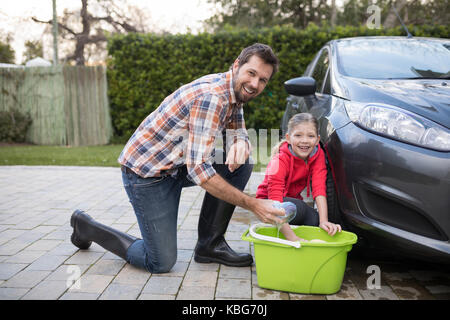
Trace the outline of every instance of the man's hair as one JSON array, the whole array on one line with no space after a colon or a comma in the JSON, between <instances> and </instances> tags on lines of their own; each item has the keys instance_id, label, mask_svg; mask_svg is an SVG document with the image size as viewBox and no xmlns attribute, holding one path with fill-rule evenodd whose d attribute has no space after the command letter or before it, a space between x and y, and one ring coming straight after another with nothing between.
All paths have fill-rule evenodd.
<instances>
[{"instance_id":1,"label":"man's hair","mask_svg":"<svg viewBox=\"0 0 450 320\"><path fill-rule=\"evenodd\" d=\"M273 71L271 77L278 71L279 60L274 53L271 47L265 44L256 43L248 47L244 48L238 57L239 63L239 69L243 65L248 62L253 55L255 55L262 59L265 63L270 65L273 67Z\"/></svg>"}]
</instances>

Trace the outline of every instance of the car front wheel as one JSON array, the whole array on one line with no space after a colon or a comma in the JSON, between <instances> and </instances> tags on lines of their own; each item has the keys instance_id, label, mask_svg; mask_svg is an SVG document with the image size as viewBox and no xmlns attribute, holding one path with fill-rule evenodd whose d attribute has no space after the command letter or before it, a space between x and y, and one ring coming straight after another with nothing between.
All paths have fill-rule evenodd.
<instances>
[{"instance_id":1,"label":"car front wheel","mask_svg":"<svg viewBox=\"0 0 450 320\"><path fill-rule=\"evenodd\" d=\"M330 165L326 160L327 166L327 175L326 184L327 198L328 216L328 220L336 224L340 224L343 229L347 229L343 220L342 215L340 210L334 181Z\"/></svg>"}]
</instances>

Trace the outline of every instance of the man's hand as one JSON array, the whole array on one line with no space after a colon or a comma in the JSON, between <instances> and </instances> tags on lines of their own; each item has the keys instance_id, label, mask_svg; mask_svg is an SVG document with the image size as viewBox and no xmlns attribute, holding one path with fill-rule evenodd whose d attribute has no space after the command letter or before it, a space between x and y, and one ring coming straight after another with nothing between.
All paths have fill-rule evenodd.
<instances>
[{"instance_id":1,"label":"man's hand","mask_svg":"<svg viewBox=\"0 0 450 320\"><path fill-rule=\"evenodd\" d=\"M237 140L230 148L227 154L227 158L225 164L228 165L228 169L232 172L233 172L246 162L250 154L250 150L249 146L247 142L243 140Z\"/></svg>"},{"instance_id":2,"label":"man's hand","mask_svg":"<svg viewBox=\"0 0 450 320\"><path fill-rule=\"evenodd\" d=\"M251 207L251 211L258 217L258 219L265 223L276 224L274 223L281 224L282 220L276 216L281 216L285 215L284 209L274 207L273 205L274 201L267 199L256 199L255 197L253 203Z\"/></svg>"}]
</instances>

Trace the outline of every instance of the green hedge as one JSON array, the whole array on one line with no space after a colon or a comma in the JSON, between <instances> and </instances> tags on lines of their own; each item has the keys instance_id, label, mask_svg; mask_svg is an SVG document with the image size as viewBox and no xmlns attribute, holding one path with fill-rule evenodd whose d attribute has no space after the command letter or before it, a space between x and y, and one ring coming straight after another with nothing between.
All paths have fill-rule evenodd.
<instances>
[{"instance_id":1,"label":"green hedge","mask_svg":"<svg viewBox=\"0 0 450 320\"><path fill-rule=\"evenodd\" d=\"M0 142L24 142L26 135L28 129L32 122L32 120L29 114L24 114L16 109L6 111L0 111Z\"/></svg>"},{"instance_id":2,"label":"green hedge","mask_svg":"<svg viewBox=\"0 0 450 320\"><path fill-rule=\"evenodd\" d=\"M127 139L146 116L159 106L165 97L182 85L190 82L199 77L207 74L227 71L230 66L243 48L256 42L265 43L272 46L280 61L280 68L263 93L244 107L247 128L278 128L283 114L287 95L282 84L287 80L301 75L317 51L328 41L332 39L368 35L406 35L401 27L390 29L370 29L363 27L341 27L331 28L326 26L320 27L311 24L307 29L300 30L289 27L278 27L254 30L239 30L231 29L215 34L204 33L197 35L164 35L142 34L116 35L111 37L108 42L108 79L111 113L116 137ZM449 38L449 28L444 26L408 26L412 35Z\"/></svg>"}]
</instances>

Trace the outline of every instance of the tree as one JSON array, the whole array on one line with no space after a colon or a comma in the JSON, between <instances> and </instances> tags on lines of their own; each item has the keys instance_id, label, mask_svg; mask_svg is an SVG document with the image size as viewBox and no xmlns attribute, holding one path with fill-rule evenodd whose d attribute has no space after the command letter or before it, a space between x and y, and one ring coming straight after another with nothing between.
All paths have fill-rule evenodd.
<instances>
[{"instance_id":1,"label":"tree","mask_svg":"<svg viewBox=\"0 0 450 320\"><path fill-rule=\"evenodd\" d=\"M396 26L400 24L392 8L394 5L405 24L439 24L448 26L450 21L449 0L396 0L390 0L386 5L386 11L390 10L384 22L384 27L388 28L392 26Z\"/></svg>"},{"instance_id":2,"label":"tree","mask_svg":"<svg viewBox=\"0 0 450 320\"><path fill-rule=\"evenodd\" d=\"M391 8L388 12L387 16L384 21L383 26L386 28L390 28L394 27L397 23L399 23L397 16L393 8ZM397 12L398 12L400 17L400 13L405 6L407 6L408 2L407 0L399 0L392 4L393 7L394 5Z\"/></svg>"},{"instance_id":3,"label":"tree","mask_svg":"<svg viewBox=\"0 0 450 320\"><path fill-rule=\"evenodd\" d=\"M65 9L63 17L58 20L58 32L63 39L74 43L73 52L64 59L71 61L75 61L76 65L84 65L86 61L86 55L90 52L94 52L100 50L105 50L106 36L106 32L118 33L141 32L146 32L146 23L148 19L143 12L133 6L127 5L125 1L121 0L112 1L110 0L81 0L81 9L77 12L71 12ZM39 23L52 24L52 20L43 21L33 17L32 20ZM96 12L96 15L91 14L88 5Z\"/></svg>"},{"instance_id":4,"label":"tree","mask_svg":"<svg viewBox=\"0 0 450 320\"><path fill-rule=\"evenodd\" d=\"M368 7L373 4L377 5L381 10L381 17L384 17L386 14L386 10L389 0L379 0L375 1L369 0L346 0L342 8L338 13L337 21L339 25L350 25L354 26L363 25L367 22L369 15L367 11Z\"/></svg>"},{"instance_id":5,"label":"tree","mask_svg":"<svg viewBox=\"0 0 450 320\"><path fill-rule=\"evenodd\" d=\"M337 17L337 13L336 0L332 0L331 9L331 25L334 26L336 25Z\"/></svg>"},{"instance_id":6,"label":"tree","mask_svg":"<svg viewBox=\"0 0 450 320\"><path fill-rule=\"evenodd\" d=\"M41 42L39 41L26 41L25 44L25 48L24 59L23 63L27 62L27 61L37 57L43 57L43 47Z\"/></svg>"},{"instance_id":7,"label":"tree","mask_svg":"<svg viewBox=\"0 0 450 320\"><path fill-rule=\"evenodd\" d=\"M210 0L208 1L222 7L221 11L205 22L216 31L228 25L243 27L267 27L284 24L291 24L295 27L306 27L309 22L313 22L317 24L326 19L330 20L332 16L331 6L327 4L327 0L319 0L315 1L311 0Z\"/></svg>"},{"instance_id":8,"label":"tree","mask_svg":"<svg viewBox=\"0 0 450 320\"><path fill-rule=\"evenodd\" d=\"M11 46L10 44L11 40L10 36L8 35L5 40L0 39L0 63L3 63L14 64L15 60L15 52Z\"/></svg>"},{"instance_id":9,"label":"tree","mask_svg":"<svg viewBox=\"0 0 450 320\"><path fill-rule=\"evenodd\" d=\"M356 26L365 24L370 15L366 10L372 5L377 5L381 10L382 27L387 28L395 27L400 24L392 8L393 4L406 24L438 24L447 25L450 20L449 0L346 0L339 2L335 0L207 0L220 8L218 13L204 23L215 30L219 30L226 25L242 27L270 27L275 25L290 24L298 28L304 28L311 22L319 25L325 22L331 25L351 25Z\"/></svg>"},{"instance_id":10,"label":"tree","mask_svg":"<svg viewBox=\"0 0 450 320\"><path fill-rule=\"evenodd\" d=\"M222 10L204 22L215 30L219 30L228 25L247 28L256 28L275 25L281 22L281 9L280 5L282 1L278 0L239 0L235 1L231 0L209 0L210 3L214 3L222 6Z\"/></svg>"},{"instance_id":11,"label":"tree","mask_svg":"<svg viewBox=\"0 0 450 320\"><path fill-rule=\"evenodd\" d=\"M283 14L285 17L285 23L292 23L294 27L305 28L310 22L314 23L318 25L323 21L331 21L331 7L326 0L319 0L315 1L311 0L285 0L281 2L281 7Z\"/></svg>"}]
</instances>

